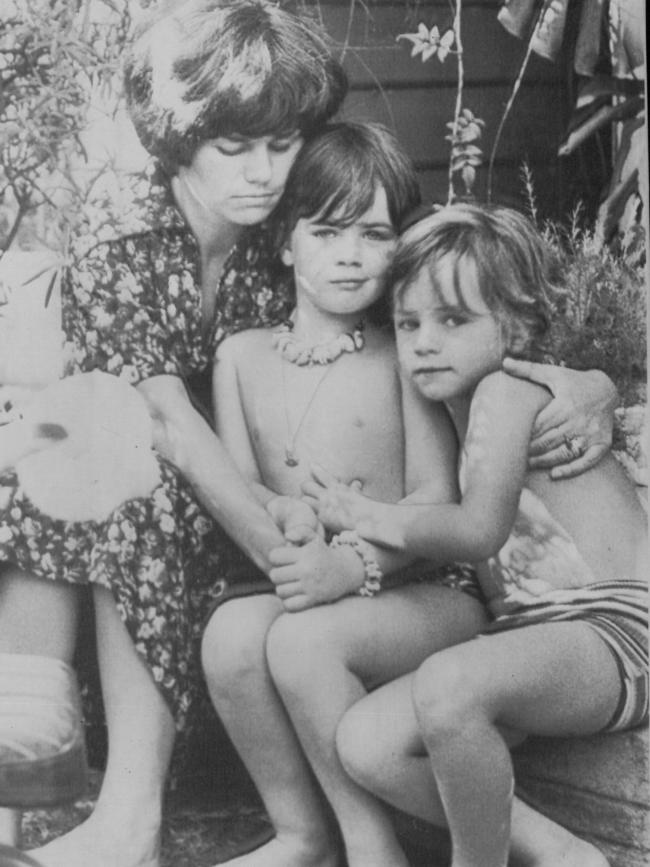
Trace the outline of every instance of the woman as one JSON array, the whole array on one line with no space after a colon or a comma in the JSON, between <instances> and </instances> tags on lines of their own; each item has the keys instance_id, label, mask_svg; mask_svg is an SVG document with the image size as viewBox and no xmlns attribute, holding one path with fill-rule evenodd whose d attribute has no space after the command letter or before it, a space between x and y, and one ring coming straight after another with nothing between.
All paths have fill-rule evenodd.
<instances>
[{"instance_id":1,"label":"woman","mask_svg":"<svg viewBox=\"0 0 650 867\"><path fill-rule=\"evenodd\" d=\"M63 281L63 323L72 373L99 368L124 377L142 391L157 422L162 481L149 500L131 500L101 525L56 523L36 511L7 478L10 495L0 515L1 536L0 562L5 561L1 584L0 651L41 654L71 660L75 640L77 585L94 586L99 662L109 736L107 771L94 814L85 825L34 854L45 865L157 866L162 788L176 729L184 728L199 681L194 645L206 605L236 573L253 566L226 537L227 532L259 568L267 568L266 553L283 539L274 522L240 479L200 411L189 400L203 390L195 379L211 367L215 347L224 334L242 327L282 320L288 311L288 285L264 222L281 196L289 169L301 145L334 114L346 93L346 78L314 21L293 15L263 0L189 2L158 18L133 44L125 68L126 97L138 134L156 162L148 206L150 231L97 246L65 273Z\"/></svg>"},{"instance_id":2,"label":"woman","mask_svg":"<svg viewBox=\"0 0 650 867\"><path fill-rule=\"evenodd\" d=\"M265 221L281 195L289 168L301 145L335 113L346 92L346 78L315 23L262 0L190 0L162 15L135 41L126 62L126 94L136 129L155 163L148 206L151 230L97 246L65 273L63 283L64 328L73 372L99 368L126 378L145 395L156 423L162 482L149 499L130 500L103 523L67 525L51 521L35 511L6 474L0 494L0 644L0 653L30 653L70 660L76 640L78 585L93 586L100 670L109 738L107 769L94 813L85 824L34 854L47 867L158 867L162 792L176 730L184 728L197 692L198 672L195 645L203 613L227 583L247 577L253 564L266 571L268 552L281 541L280 530L235 471L200 409L201 377L210 367L217 343L229 332L283 320L290 308L289 289ZM571 457L562 445L564 433L576 431L561 408L544 445L563 460ZM238 554L228 535L248 556ZM588 461L599 452L590 446ZM607 385L603 403L612 399ZM273 502L279 525L283 517Z\"/></svg>"}]
</instances>

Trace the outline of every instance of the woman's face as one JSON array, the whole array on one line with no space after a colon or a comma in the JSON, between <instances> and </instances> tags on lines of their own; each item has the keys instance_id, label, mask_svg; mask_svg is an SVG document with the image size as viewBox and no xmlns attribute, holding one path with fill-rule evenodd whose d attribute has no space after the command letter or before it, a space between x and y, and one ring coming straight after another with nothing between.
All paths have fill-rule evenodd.
<instances>
[{"instance_id":1,"label":"woman's face","mask_svg":"<svg viewBox=\"0 0 650 867\"><path fill-rule=\"evenodd\" d=\"M199 146L190 165L179 169L178 178L190 194L209 216L243 226L254 225L267 218L281 197L289 171L303 143L303 139L299 131L282 136L267 136L256 138L233 136L212 139Z\"/></svg>"}]
</instances>

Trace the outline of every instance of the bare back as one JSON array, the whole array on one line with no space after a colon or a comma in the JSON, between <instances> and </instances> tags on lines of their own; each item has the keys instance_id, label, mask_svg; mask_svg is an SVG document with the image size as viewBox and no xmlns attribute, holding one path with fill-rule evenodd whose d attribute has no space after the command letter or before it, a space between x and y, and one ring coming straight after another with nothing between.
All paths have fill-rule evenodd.
<instances>
[{"instance_id":1,"label":"bare back","mask_svg":"<svg viewBox=\"0 0 650 867\"><path fill-rule=\"evenodd\" d=\"M622 578L648 580L647 516L632 483L614 457L610 453L593 468L574 478L555 481L551 480L546 472L536 471L528 474L525 485L543 501L549 511L573 539L580 553L598 581Z\"/></svg>"}]
</instances>

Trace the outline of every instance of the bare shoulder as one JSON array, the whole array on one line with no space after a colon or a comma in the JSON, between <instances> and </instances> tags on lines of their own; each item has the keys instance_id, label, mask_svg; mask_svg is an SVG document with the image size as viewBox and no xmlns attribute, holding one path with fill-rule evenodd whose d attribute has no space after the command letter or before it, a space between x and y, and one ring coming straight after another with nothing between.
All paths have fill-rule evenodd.
<instances>
[{"instance_id":1,"label":"bare shoulder","mask_svg":"<svg viewBox=\"0 0 650 867\"><path fill-rule=\"evenodd\" d=\"M493 403L501 406L516 407L523 409L530 409L536 413L549 403L552 397L547 389L535 383L511 376L504 371L499 370L485 376L477 386L474 396L474 401L479 401L483 404Z\"/></svg>"},{"instance_id":2,"label":"bare shoulder","mask_svg":"<svg viewBox=\"0 0 650 867\"><path fill-rule=\"evenodd\" d=\"M215 358L217 362L231 363L239 366L251 359L257 360L261 354L265 354L273 349L271 340L272 330L263 328L248 329L229 336L222 341L217 350Z\"/></svg>"}]
</instances>

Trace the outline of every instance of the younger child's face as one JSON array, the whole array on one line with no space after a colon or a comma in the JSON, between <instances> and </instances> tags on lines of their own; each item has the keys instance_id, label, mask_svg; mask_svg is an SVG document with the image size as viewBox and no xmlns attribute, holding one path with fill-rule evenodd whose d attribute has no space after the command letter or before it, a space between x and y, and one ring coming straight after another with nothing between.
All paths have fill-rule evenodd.
<instances>
[{"instance_id":1,"label":"younger child's face","mask_svg":"<svg viewBox=\"0 0 650 867\"><path fill-rule=\"evenodd\" d=\"M499 369L505 352L501 326L482 299L475 266L467 261L460 261L458 277L462 290L464 305L460 302L455 287L454 268L457 262L448 255L438 261L435 286L428 268L424 267L398 300L394 313L398 353L401 365L423 396L430 400L443 401L471 393L480 380L489 373Z\"/></svg>"},{"instance_id":2,"label":"younger child's face","mask_svg":"<svg viewBox=\"0 0 650 867\"><path fill-rule=\"evenodd\" d=\"M310 305L320 311L336 315L356 314L365 310L382 296L385 286L385 277L396 243L396 233L389 214L386 195L383 188L378 188L372 206L352 223L343 225L336 222L336 213L326 222L319 221L319 217L299 219L283 252L283 263L293 266L294 271L298 306Z\"/></svg>"}]
</instances>

